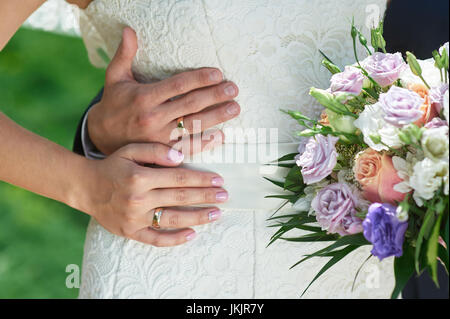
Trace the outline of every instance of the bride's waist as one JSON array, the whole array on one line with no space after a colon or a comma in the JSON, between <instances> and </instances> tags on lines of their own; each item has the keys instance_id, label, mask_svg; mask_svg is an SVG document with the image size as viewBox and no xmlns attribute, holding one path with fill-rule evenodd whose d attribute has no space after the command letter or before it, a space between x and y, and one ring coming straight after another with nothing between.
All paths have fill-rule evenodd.
<instances>
[{"instance_id":1,"label":"bride's waist","mask_svg":"<svg viewBox=\"0 0 450 319\"><path fill-rule=\"evenodd\" d=\"M272 165L266 165L285 155L297 152L298 143L260 143L258 144L228 143L207 151L189 157L185 161L184 167L195 170L215 172L223 177L225 182L224 187L229 193L229 201L220 207L230 209L274 209L281 203L277 200L271 199L265 199L265 196L280 193L281 189L275 186L263 177L267 177L273 180L281 180L287 173L287 169Z\"/></svg>"}]
</instances>

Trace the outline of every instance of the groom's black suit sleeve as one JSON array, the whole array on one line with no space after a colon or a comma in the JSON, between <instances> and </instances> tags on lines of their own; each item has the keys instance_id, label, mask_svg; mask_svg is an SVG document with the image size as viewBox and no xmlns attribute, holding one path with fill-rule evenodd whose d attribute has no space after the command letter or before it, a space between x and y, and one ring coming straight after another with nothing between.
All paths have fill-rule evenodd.
<instances>
[{"instance_id":1,"label":"groom's black suit sleeve","mask_svg":"<svg viewBox=\"0 0 450 319\"><path fill-rule=\"evenodd\" d=\"M85 151L83 147L82 134L82 128L83 122L88 112L91 108L91 107L97 103L102 99L103 93L103 87L98 94L91 102L81 118L78 125L77 129L73 146L73 151L78 154L84 156L86 156Z\"/></svg>"}]
</instances>

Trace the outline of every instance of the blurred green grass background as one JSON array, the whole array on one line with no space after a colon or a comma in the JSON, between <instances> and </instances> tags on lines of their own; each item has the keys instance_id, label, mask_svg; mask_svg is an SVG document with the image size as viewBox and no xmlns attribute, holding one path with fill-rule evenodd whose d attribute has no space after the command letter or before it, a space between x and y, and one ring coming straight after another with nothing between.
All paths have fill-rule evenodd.
<instances>
[{"instance_id":1,"label":"blurred green grass background","mask_svg":"<svg viewBox=\"0 0 450 319\"><path fill-rule=\"evenodd\" d=\"M71 149L78 122L89 102L97 93L104 81L104 71L93 68L89 63L82 39L21 28L0 55L0 111L24 127L65 147ZM67 264L76 264L81 266L85 232L89 217L57 202L52 201L4 183L0 181L0 298L75 298L78 294L78 289L67 289L65 283L67 273L65 272Z\"/></svg>"}]
</instances>

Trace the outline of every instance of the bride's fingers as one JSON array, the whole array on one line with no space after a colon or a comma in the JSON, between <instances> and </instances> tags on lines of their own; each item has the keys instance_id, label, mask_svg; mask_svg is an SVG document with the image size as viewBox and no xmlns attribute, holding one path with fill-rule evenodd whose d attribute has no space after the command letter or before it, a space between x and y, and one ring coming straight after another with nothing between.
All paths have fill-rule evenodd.
<instances>
[{"instance_id":1,"label":"bride's fingers","mask_svg":"<svg viewBox=\"0 0 450 319\"><path fill-rule=\"evenodd\" d=\"M219 85L193 91L182 97L157 107L167 115L163 117L168 119L175 120L180 117L199 112L208 107L227 101L232 100L237 96L239 91L237 86L231 82L226 82Z\"/></svg>"},{"instance_id":2,"label":"bride's fingers","mask_svg":"<svg viewBox=\"0 0 450 319\"><path fill-rule=\"evenodd\" d=\"M197 208L193 209L183 208L164 208L160 221L160 227L164 229L167 228L173 229L184 228L200 225L202 225L213 222L219 219L221 215L221 211L215 207L210 207L206 208ZM148 219L151 225L153 218L154 214L154 210L148 213Z\"/></svg>"},{"instance_id":3,"label":"bride's fingers","mask_svg":"<svg viewBox=\"0 0 450 319\"><path fill-rule=\"evenodd\" d=\"M219 187L223 186L224 182L223 178L217 174L197 171L181 168L155 168L152 172L151 179L149 182L150 189L157 189L189 187Z\"/></svg>"},{"instance_id":4,"label":"bride's fingers","mask_svg":"<svg viewBox=\"0 0 450 319\"><path fill-rule=\"evenodd\" d=\"M147 244L157 247L170 247L174 246L181 245L195 238L196 234L193 229L185 229L169 231L158 231L148 227L145 228L140 230L135 233L132 239Z\"/></svg>"},{"instance_id":5,"label":"bride's fingers","mask_svg":"<svg viewBox=\"0 0 450 319\"><path fill-rule=\"evenodd\" d=\"M162 207L185 206L223 203L228 200L228 192L221 188L174 188L172 189L158 189L150 191L148 197L149 202L152 203L153 207Z\"/></svg>"},{"instance_id":6,"label":"bride's fingers","mask_svg":"<svg viewBox=\"0 0 450 319\"><path fill-rule=\"evenodd\" d=\"M217 125L223 123L232 119L238 116L241 110L239 104L234 101L226 102L219 105L208 108L198 113L192 114L184 117L184 126L187 131L191 134L195 134L200 133ZM172 132L178 132L177 128L178 124L177 121L173 121L168 125L168 129Z\"/></svg>"},{"instance_id":7,"label":"bride's fingers","mask_svg":"<svg viewBox=\"0 0 450 319\"><path fill-rule=\"evenodd\" d=\"M184 135L181 140L174 141L176 138L174 134L170 137L170 141L168 143L172 148L182 152L184 155L195 154L207 151L212 149L217 146L222 145L225 137L223 131L216 129L211 129L199 134L196 134L192 136L188 135Z\"/></svg>"}]
</instances>

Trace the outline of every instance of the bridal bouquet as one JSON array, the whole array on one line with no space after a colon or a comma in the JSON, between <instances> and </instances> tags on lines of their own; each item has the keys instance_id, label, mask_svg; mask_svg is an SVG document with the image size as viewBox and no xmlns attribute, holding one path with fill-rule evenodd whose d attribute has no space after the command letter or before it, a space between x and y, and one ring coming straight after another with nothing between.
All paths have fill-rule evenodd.
<instances>
[{"instance_id":1,"label":"bridal bouquet","mask_svg":"<svg viewBox=\"0 0 450 319\"><path fill-rule=\"evenodd\" d=\"M292 117L305 129L297 134L302 138L297 154L289 154L271 164L291 169L283 182L268 180L289 192L288 195L276 195L267 197L282 198L293 204L294 214L278 216L278 210L271 219L279 229L273 236L270 244L277 240L300 242L331 242L327 247L305 256L294 267L312 258L325 257L330 258L303 293L326 271L356 249L367 244L373 246L368 260L361 260L362 265L373 256L381 260L393 256L396 282L391 298L396 298L412 276L427 270L437 285L437 268L439 261L449 270L449 87L448 83L449 49L448 43L433 53L433 58L421 61L408 51L406 62L400 53L386 54L382 23L371 31L371 45L353 24L351 34L353 40L356 63L346 67L343 71L324 55L323 65L333 74L330 87L325 90L312 88L310 94L325 108L319 120L311 119L297 111L283 111ZM362 44L369 56L361 62L357 55L356 44ZM287 237L287 231L298 229L308 232L300 237Z\"/></svg>"}]
</instances>

